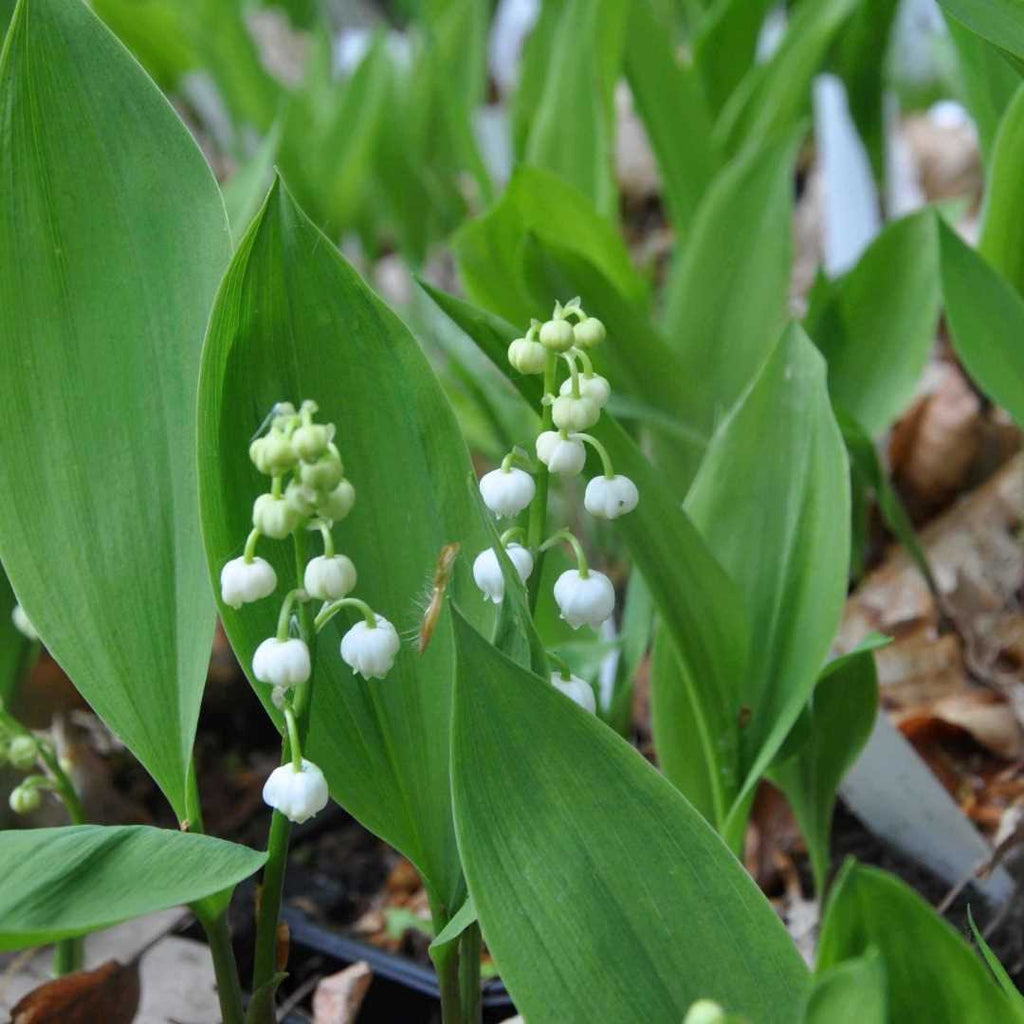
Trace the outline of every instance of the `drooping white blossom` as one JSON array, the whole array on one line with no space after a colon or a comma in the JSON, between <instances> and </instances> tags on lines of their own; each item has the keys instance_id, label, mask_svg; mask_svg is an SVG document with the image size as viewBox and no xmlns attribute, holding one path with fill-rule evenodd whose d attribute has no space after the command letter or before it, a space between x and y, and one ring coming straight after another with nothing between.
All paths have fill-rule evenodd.
<instances>
[{"instance_id":1,"label":"drooping white blossom","mask_svg":"<svg viewBox=\"0 0 1024 1024\"><path fill-rule=\"evenodd\" d=\"M587 317L575 325L573 329L574 343L580 347L586 349L594 347L602 342L606 336L606 330L602 322L594 317Z\"/></svg>"},{"instance_id":2,"label":"drooping white blossom","mask_svg":"<svg viewBox=\"0 0 1024 1024\"><path fill-rule=\"evenodd\" d=\"M585 577L577 570L573 569L562 572L554 586L554 596L562 617L574 630L585 624L597 628L612 615L615 603L614 589L608 577L591 569Z\"/></svg>"},{"instance_id":3,"label":"drooping white blossom","mask_svg":"<svg viewBox=\"0 0 1024 1024\"><path fill-rule=\"evenodd\" d=\"M587 711L591 713L596 713L596 702L593 689L585 680L571 673L567 680L560 672L556 672L551 675L551 683L557 689Z\"/></svg>"},{"instance_id":4,"label":"drooping white blossom","mask_svg":"<svg viewBox=\"0 0 1024 1024\"><path fill-rule=\"evenodd\" d=\"M586 452L583 442L565 435L559 431L544 431L537 438L535 447L538 458L551 472L567 476L576 475L583 469L586 459Z\"/></svg>"},{"instance_id":5,"label":"drooping white blossom","mask_svg":"<svg viewBox=\"0 0 1024 1024\"><path fill-rule=\"evenodd\" d=\"M525 338L515 339L510 345L507 354L510 365L519 372L525 374L539 374L544 372L547 359L547 350L541 343Z\"/></svg>"},{"instance_id":6,"label":"drooping white blossom","mask_svg":"<svg viewBox=\"0 0 1024 1024\"><path fill-rule=\"evenodd\" d=\"M565 352L574 345L574 332L573 327L568 321L564 320L549 320L542 325L539 332L540 343L546 348L558 352Z\"/></svg>"},{"instance_id":7,"label":"drooping white blossom","mask_svg":"<svg viewBox=\"0 0 1024 1024\"><path fill-rule=\"evenodd\" d=\"M357 581L357 570L352 561L345 555L337 554L333 556L319 556L309 560L304 573L304 588L311 597L324 601L335 600L345 597L355 588Z\"/></svg>"},{"instance_id":8,"label":"drooping white blossom","mask_svg":"<svg viewBox=\"0 0 1024 1024\"><path fill-rule=\"evenodd\" d=\"M253 525L262 534L270 538L280 540L287 538L299 523L301 516L283 497L276 497L272 494L261 494L255 501L253 509Z\"/></svg>"},{"instance_id":9,"label":"drooping white blossom","mask_svg":"<svg viewBox=\"0 0 1024 1024\"><path fill-rule=\"evenodd\" d=\"M504 579L498 558L493 548L487 548L474 559L473 570L474 580L485 596L496 604L500 604L504 596ZM506 546L506 552L521 580L525 583L532 573L534 561L530 551L520 544L511 543Z\"/></svg>"},{"instance_id":10,"label":"drooping white blossom","mask_svg":"<svg viewBox=\"0 0 1024 1024\"><path fill-rule=\"evenodd\" d=\"M612 477L598 476L590 480L585 491L584 504L587 511L597 518L613 520L634 510L638 504L639 494L636 485L627 476L617 474Z\"/></svg>"},{"instance_id":11,"label":"drooping white blossom","mask_svg":"<svg viewBox=\"0 0 1024 1024\"><path fill-rule=\"evenodd\" d=\"M337 522L347 517L354 505L356 497L355 489L348 480L342 479L335 488L317 502L317 513L325 519L331 522Z\"/></svg>"},{"instance_id":12,"label":"drooping white blossom","mask_svg":"<svg viewBox=\"0 0 1024 1024\"><path fill-rule=\"evenodd\" d=\"M605 406L610 396L611 390L608 380L604 377L596 373L588 374L583 373L578 375L578 383L581 396L591 399L601 408ZM561 396L572 396L572 378L568 377L561 385L559 390Z\"/></svg>"},{"instance_id":13,"label":"drooping white blossom","mask_svg":"<svg viewBox=\"0 0 1024 1024\"><path fill-rule=\"evenodd\" d=\"M262 682L281 687L292 687L308 681L311 673L311 661L308 647L302 639L294 638L281 640L273 637L265 640L258 646L254 654L252 664L254 676Z\"/></svg>"},{"instance_id":14,"label":"drooping white blossom","mask_svg":"<svg viewBox=\"0 0 1024 1024\"><path fill-rule=\"evenodd\" d=\"M341 657L355 673L366 678L384 678L391 669L400 648L400 640L394 626L382 616L375 615L376 624L373 628L363 619L349 629L343 637L340 646Z\"/></svg>"},{"instance_id":15,"label":"drooping white blossom","mask_svg":"<svg viewBox=\"0 0 1024 1024\"><path fill-rule=\"evenodd\" d=\"M294 823L299 824L314 816L326 806L329 798L328 787L323 772L314 764L303 757L301 770L296 770L291 762L280 766L271 773L263 789L263 799L266 804L278 811Z\"/></svg>"},{"instance_id":16,"label":"drooping white blossom","mask_svg":"<svg viewBox=\"0 0 1024 1024\"><path fill-rule=\"evenodd\" d=\"M583 396L577 398L570 395L557 396L552 405L552 418L555 426L563 431L570 432L585 431L595 424L600 417L600 406L590 398Z\"/></svg>"},{"instance_id":17,"label":"drooping white blossom","mask_svg":"<svg viewBox=\"0 0 1024 1024\"><path fill-rule=\"evenodd\" d=\"M226 563L222 569L220 577L222 601L231 608L240 608L243 604L255 602L272 594L277 586L276 572L264 558L254 557L249 562L243 557L238 557Z\"/></svg>"},{"instance_id":18,"label":"drooping white blossom","mask_svg":"<svg viewBox=\"0 0 1024 1024\"><path fill-rule=\"evenodd\" d=\"M483 500L489 510L499 517L508 517L515 516L530 504L534 497L536 488L533 478L523 470L516 467L499 468L485 474L479 481L480 492Z\"/></svg>"}]
</instances>

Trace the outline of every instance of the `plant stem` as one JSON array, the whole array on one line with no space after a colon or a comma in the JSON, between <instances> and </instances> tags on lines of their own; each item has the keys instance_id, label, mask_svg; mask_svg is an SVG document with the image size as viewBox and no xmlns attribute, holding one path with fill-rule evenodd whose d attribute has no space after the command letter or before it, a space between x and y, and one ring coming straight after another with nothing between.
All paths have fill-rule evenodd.
<instances>
[{"instance_id":1,"label":"plant stem","mask_svg":"<svg viewBox=\"0 0 1024 1024\"><path fill-rule=\"evenodd\" d=\"M53 971L55 976L59 977L82 969L83 963L83 949L84 941L82 937L76 937L59 941L54 948Z\"/></svg>"},{"instance_id":2,"label":"plant stem","mask_svg":"<svg viewBox=\"0 0 1024 1024\"><path fill-rule=\"evenodd\" d=\"M481 1018L481 979L480 975L482 942L482 936L478 922L474 922L465 929L459 939L459 951L458 964L461 1010L465 1024L478 1024Z\"/></svg>"},{"instance_id":3,"label":"plant stem","mask_svg":"<svg viewBox=\"0 0 1024 1024\"><path fill-rule=\"evenodd\" d=\"M229 928L227 909L215 916L205 915L193 907L197 917L204 929L210 949L214 967L217 990L223 1024L244 1024L245 1018L240 981Z\"/></svg>"},{"instance_id":4,"label":"plant stem","mask_svg":"<svg viewBox=\"0 0 1024 1024\"><path fill-rule=\"evenodd\" d=\"M539 594L544 554L540 549L546 526L549 482L550 473L546 465L541 465L536 477L536 493L530 507L527 534L527 546L534 555L535 562L533 571L528 582L528 594L531 613L535 611ZM557 353L548 351L544 375L544 395L555 395L558 360ZM542 431L550 431L553 425L551 404L545 404L542 408Z\"/></svg>"},{"instance_id":5,"label":"plant stem","mask_svg":"<svg viewBox=\"0 0 1024 1024\"><path fill-rule=\"evenodd\" d=\"M277 931L283 892L284 879L288 858L291 823L285 816L274 810L267 845L268 858L263 872L258 909L252 991L257 992L272 980L276 971ZM312 616L307 602L301 602L299 608L300 633L309 648L312 668L309 680L297 688L293 705L294 715L294 730L301 744L305 743L307 733L315 672L315 633ZM307 558L307 545L305 531L301 527L293 533L297 586L301 589ZM289 735L290 729L286 729L282 745L281 764L287 764L291 758Z\"/></svg>"}]
</instances>

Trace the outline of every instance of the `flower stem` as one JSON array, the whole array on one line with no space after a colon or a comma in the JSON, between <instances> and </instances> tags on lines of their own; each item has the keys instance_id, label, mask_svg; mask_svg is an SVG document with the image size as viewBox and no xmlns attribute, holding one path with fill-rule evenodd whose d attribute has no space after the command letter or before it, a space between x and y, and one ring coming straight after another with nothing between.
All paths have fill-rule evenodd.
<instances>
[{"instance_id":1,"label":"flower stem","mask_svg":"<svg viewBox=\"0 0 1024 1024\"><path fill-rule=\"evenodd\" d=\"M301 600L305 593L303 589L299 587L288 592L283 602L279 615L276 637L280 642L288 639L292 606L297 600Z\"/></svg>"},{"instance_id":2,"label":"flower stem","mask_svg":"<svg viewBox=\"0 0 1024 1024\"><path fill-rule=\"evenodd\" d=\"M546 540L539 548L539 553L543 553L562 542L568 543L574 552L580 577L586 579L589 575L589 566L581 544L574 534L566 528L558 531Z\"/></svg>"},{"instance_id":3,"label":"flower stem","mask_svg":"<svg viewBox=\"0 0 1024 1024\"><path fill-rule=\"evenodd\" d=\"M286 705L284 709L292 765L296 772L302 772L302 756L301 743L298 736L298 728L294 712L290 706Z\"/></svg>"},{"instance_id":4,"label":"flower stem","mask_svg":"<svg viewBox=\"0 0 1024 1024\"><path fill-rule=\"evenodd\" d=\"M256 545L261 534L257 528L253 528L247 539L244 552L244 560L247 564L251 564L255 556Z\"/></svg>"},{"instance_id":5,"label":"flower stem","mask_svg":"<svg viewBox=\"0 0 1024 1024\"><path fill-rule=\"evenodd\" d=\"M570 352L564 352L562 357L568 365L571 379L571 396L576 399L581 397L579 381L579 374L574 357Z\"/></svg>"},{"instance_id":6,"label":"flower stem","mask_svg":"<svg viewBox=\"0 0 1024 1024\"><path fill-rule=\"evenodd\" d=\"M584 369L584 376L588 378L594 376L593 362L585 350L577 346L570 350L571 354L580 359Z\"/></svg>"},{"instance_id":7,"label":"flower stem","mask_svg":"<svg viewBox=\"0 0 1024 1024\"><path fill-rule=\"evenodd\" d=\"M207 937L215 972L216 985L223 1024L244 1024L245 1018L242 1001L242 995L237 965L232 944L227 914L226 910L215 916L206 915L197 908L193 907Z\"/></svg>"},{"instance_id":8,"label":"flower stem","mask_svg":"<svg viewBox=\"0 0 1024 1024\"><path fill-rule=\"evenodd\" d=\"M499 540L503 547L508 545L508 543L517 537L525 537L526 530L520 526L515 526L505 531L500 535Z\"/></svg>"},{"instance_id":9,"label":"flower stem","mask_svg":"<svg viewBox=\"0 0 1024 1024\"><path fill-rule=\"evenodd\" d=\"M323 539L324 552L324 556L328 558L333 558L335 554L334 542L330 524L325 521L321 520L318 525Z\"/></svg>"},{"instance_id":10,"label":"flower stem","mask_svg":"<svg viewBox=\"0 0 1024 1024\"><path fill-rule=\"evenodd\" d=\"M548 495L550 474L546 465L541 464L535 480L536 484L536 493L530 507L527 532L527 546L535 557L534 569L528 582L528 594L531 613L536 609L542 575L543 552L541 548L541 542L546 528ZM556 353L548 351L544 375L544 395L550 395L555 393L558 363ZM542 406L542 431L549 431L552 427L552 409L550 403Z\"/></svg>"},{"instance_id":11,"label":"flower stem","mask_svg":"<svg viewBox=\"0 0 1024 1024\"><path fill-rule=\"evenodd\" d=\"M586 433L573 433L571 437L591 445L598 454L602 462L604 476L610 480L614 477L615 473L610 456L604 445L591 435Z\"/></svg>"},{"instance_id":12,"label":"flower stem","mask_svg":"<svg viewBox=\"0 0 1024 1024\"><path fill-rule=\"evenodd\" d=\"M348 597L337 600L325 605L317 615L314 621L314 629L318 634L324 627L343 607L354 607L362 613L369 628L377 628L376 615L370 606L359 598Z\"/></svg>"}]
</instances>

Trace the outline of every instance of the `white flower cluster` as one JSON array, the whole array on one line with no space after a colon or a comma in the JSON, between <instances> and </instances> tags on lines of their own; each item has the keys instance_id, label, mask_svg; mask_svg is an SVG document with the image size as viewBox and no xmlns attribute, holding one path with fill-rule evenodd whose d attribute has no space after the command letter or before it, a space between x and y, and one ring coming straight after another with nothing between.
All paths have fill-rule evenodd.
<instances>
[{"instance_id":1,"label":"white flower cluster","mask_svg":"<svg viewBox=\"0 0 1024 1024\"><path fill-rule=\"evenodd\" d=\"M224 604L233 608L271 596L278 586L274 566L254 553L261 537L282 540L300 531L320 530L325 551L305 564L302 581L283 598L276 635L261 641L254 654L251 669L256 680L273 686L272 701L291 723L294 689L308 682L312 674L312 659L306 637L290 636L294 605L314 600L325 602L312 624L318 632L342 608L356 609L362 617L341 639L340 655L353 672L368 679L385 677L391 669L401 646L395 626L352 595L359 577L352 559L335 551L331 528L351 512L357 495L345 476L341 455L334 441L335 425L314 422L317 404L307 400L297 410L289 403L279 403L270 418L267 432L253 441L248 454L258 470L271 478L271 490L255 499L252 517L253 527L242 555L224 564L221 574L221 594ZM327 803L327 788L319 768L303 759L301 771L294 751L292 763L280 766L271 776L264 790L264 800L297 823L313 815Z\"/></svg>"}]
</instances>

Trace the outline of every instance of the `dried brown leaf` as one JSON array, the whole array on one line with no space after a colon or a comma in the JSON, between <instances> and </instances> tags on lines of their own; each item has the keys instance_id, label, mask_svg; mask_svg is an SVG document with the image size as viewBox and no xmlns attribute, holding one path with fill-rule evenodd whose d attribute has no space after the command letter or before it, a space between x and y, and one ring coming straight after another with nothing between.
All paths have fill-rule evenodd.
<instances>
[{"instance_id":1,"label":"dried brown leaf","mask_svg":"<svg viewBox=\"0 0 1024 1024\"><path fill-rule=\"evenodd\" d=\"M45 983L26 995L11 1011L11 1024L130 1024L137 1012L140 998L140 988L138 960L124 966L114 959L93 970L75 972Z\"/></svg>"}]
</instances>

